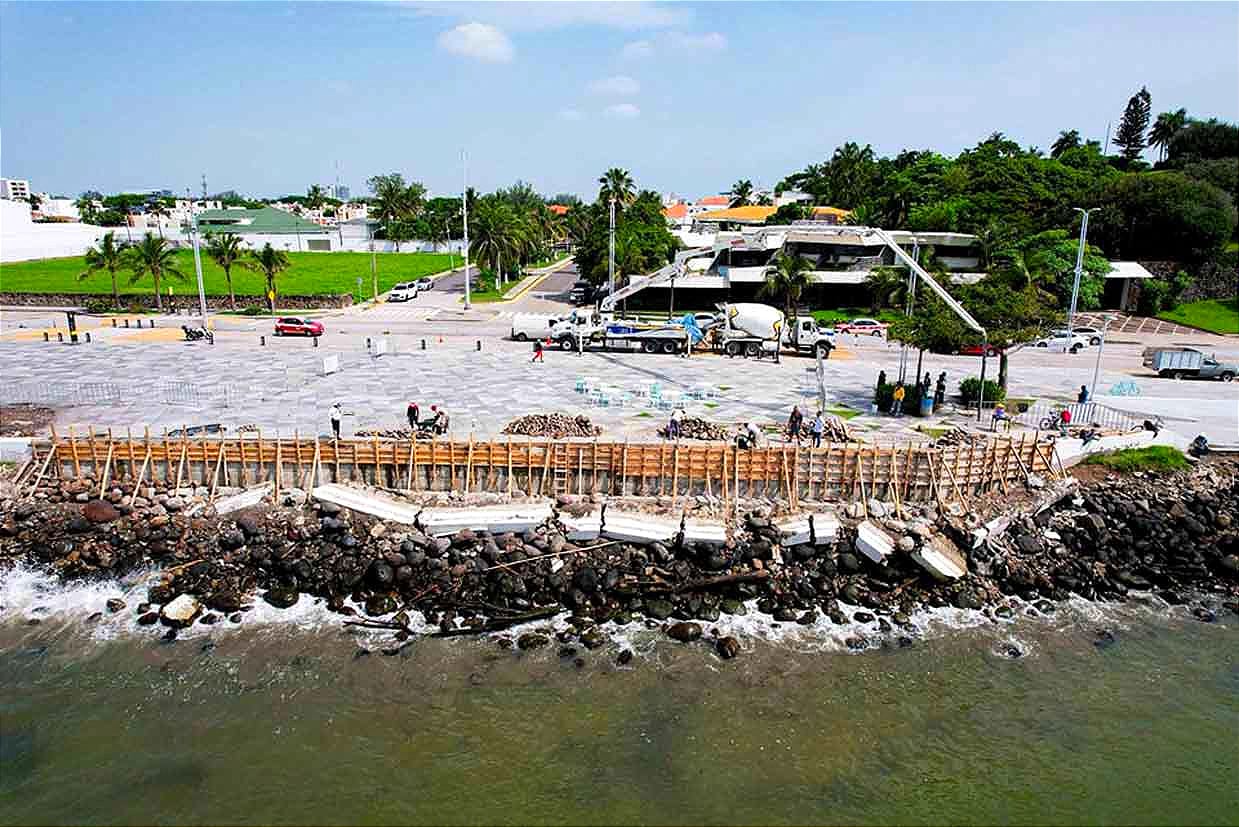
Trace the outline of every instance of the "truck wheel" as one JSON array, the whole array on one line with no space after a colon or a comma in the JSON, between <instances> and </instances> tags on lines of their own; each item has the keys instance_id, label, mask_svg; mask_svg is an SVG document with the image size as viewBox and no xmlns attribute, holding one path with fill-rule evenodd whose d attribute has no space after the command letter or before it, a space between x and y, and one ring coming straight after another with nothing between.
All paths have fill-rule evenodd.
<instances>
[{"instance_id":1,"label":"truck wheel","mask_svg":"<svg viewBox=\"0 0 1239 827\"><path fill-rule=\"evenodd\" d=\"M1102 340L1100 336L1095 336L1090 339L1089 345L1093 346L1100 345Z\"/></svg>"},{"instance_id":2,"label":"truck wheel","mask_svg":"<svg viewBox=\"0 0 1239 827\"><path fill-rule=\"evenodd\" d=\"M726 355L734 357L742 354L743 349L741 343L735 342L727 342L724 348Z\"/></svg>"},{"instance_id":3,"label":"truck wheel","mask_svg":"<svg viewBox=\"0 0 1239 827\"><path fill-rule=\"evenodd\" d=\"M571 336L565 336L558 341L560 349L566 351L570 351L575 349L575 344Z\"/></svg>"},{"instance_id":4,"label":"truck wheel","mask_svg":"<svg viewBox=\"0 0 1239 827\"><path fill-rule=\"evenodd\" d=\"M1175 380L1181 380L1185 378L1185 373L1181 371L1174 371L1172 374L1172 378Z\"/></svg>"},{"instance_id":5,"label":"truck wheel","mask_svg":"<svg viewBox=\"0 0 1239 827\"><path fill-rule=\"evenodd\" d=\"M523 332L515 334L514 339L519 342L524 342L528 341L528 336Z\"/></svg>"},{"instance_id":6,"label":"truck wheel","mask_svg":"<svg viewBox=\"0 0 1239 827\"><path fill-rule=\"evenodd\" d=\"M749 343L745 349L745 354L746 356L755 358L760 356L761 352L761 345L758 343Z\"/></svg>"},{"instance_id":7,"label":"truck wheel","mask_svg":"<svg viewBox=\"0 0 1239 827\"><path fill-rule=\"evenodd\" d=\"M1230 382L1234 380L1236 374L1229 372L1225 372L1220 375L1220 379L1225 382Z\"/></svg>"},{"instance_id":8,"label":"truck wheel","mask_svg":"<svg viewBox=\"0 0 1239 827\"><path fill-rule=\"evenodd\" d=\"M1081 349L1081 345L1075 343L1070 349L1071 355L1075 355L1079 353Z\"/></svg>"},{"instance_id":9,"label":"truck wheel","mask_svg":"<svg viewBox=\"0 0 1239 827\"><path fill-rule=\"evenodd\" d=\"M679 349L677 343L670 341L662 343L662 352L669 355L677 353Z\"/></svg>"},{"instance_id":10,"label":"truck wheel","mask_svg":"<svg viewBox=\"0 0 1239 827\"><path fill-rule=\"evenodd\" d=\"M1158 375L1163 378L1170 378L1172 374L1170 370L1165 369L1158 371Z\"/></svg>"},{"instance_id":11,"label":"truck wheel","mask_svg":"<svg viewBox=\"0 0 1239 827\"><path fill-rule=\"evenodd\" d=\"M830 347L826 342L819 342L814 346L815 354L819 353L822 354L825 359L829 351Z\"/></svg>"},{"instance_id":12,"label":"truck wheel","mask_svg":"<svg viewBox=\"0 0 1239 827\"><path fill-rule=\"evenodd\" d=\"M642 342L641 345L643 352L653 354L658 352L658 344L656 341L648 340Z\"/></svg>"}]
</instances>

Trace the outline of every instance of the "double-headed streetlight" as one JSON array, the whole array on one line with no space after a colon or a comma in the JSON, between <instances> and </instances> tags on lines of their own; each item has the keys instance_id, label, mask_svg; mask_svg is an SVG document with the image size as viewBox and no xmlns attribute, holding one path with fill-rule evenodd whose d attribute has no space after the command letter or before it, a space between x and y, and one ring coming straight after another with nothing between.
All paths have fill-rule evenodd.
<instances>
[{"instance_id":1,"label":"double-headed streetlight","mask_svg":"<svg viewBox=\"0 0 1239 827\"><path fill-rule=\"evenodd\" d=\"M1083 209L1077 207L1073 210L1082 214L1082 221L1075 268L1073 287L1067 322L1067 330L1069 334L1074 328L1074 317L1077 310L1078 296L1083 270L1083 261L1086 244L1089 218L1089 214L1098 208Z\"/></svg>"},{"instance_id":2,"label":"double-headed streetlight","mask_svg":"<svg viewBox=\"0 0 1239 827\"><path fill-rule=\"evenodd\" d=\"M467 154L462 150L463 186L462 194L463 226L463 245L465 285L464 310L471 310L469 262L469 244L467 198L468 193L467 178Z\"/></svg>"},{"instance_id":3,"label":"double-headed streetlight","mask_svg":"<svg viewBox=\"0 0 1239 827\"><path fill-rule=\"evenodd\" d=\"M615 291L615 230L616 200L613 194L609 199L609 246L608 261L609 295L614 295Z\"/></svg>"}]
</instances>

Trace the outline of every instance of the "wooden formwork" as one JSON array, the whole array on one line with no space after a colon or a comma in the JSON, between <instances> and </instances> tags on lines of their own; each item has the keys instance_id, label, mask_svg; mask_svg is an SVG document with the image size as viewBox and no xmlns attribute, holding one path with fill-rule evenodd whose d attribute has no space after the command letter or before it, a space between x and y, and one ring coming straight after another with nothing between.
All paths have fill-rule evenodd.
<instances>
[{"instance_id":1,"label":"wooden formwork","mask_svg":"<svg viewBox=\"0 0 1239 827\"><path fill-rule=\"evenodd\" d=\"M110 480L182 486L234 487L269 482L277 489L306 488L325 482L359 481L392 489L512 493L515 489L537 495L594 493L670 497L706 495L727 499L759 495L795 506L802 499L883 499L895 502L961 499L982 492L1006 492L1032 474L1055 476L1052 443L1025 435L943 447L911 442L900 444L830 443L817 448L789 444L742 450L727 443L673 442L642 443L512 438L485 441L442 439L408 440L265 437L259 432L228 437L184 437L99 433L92 430L36 443L27 481L33 479L32 491L45 474L91 476L102 493Z\"/></svg>"}]
</instances>

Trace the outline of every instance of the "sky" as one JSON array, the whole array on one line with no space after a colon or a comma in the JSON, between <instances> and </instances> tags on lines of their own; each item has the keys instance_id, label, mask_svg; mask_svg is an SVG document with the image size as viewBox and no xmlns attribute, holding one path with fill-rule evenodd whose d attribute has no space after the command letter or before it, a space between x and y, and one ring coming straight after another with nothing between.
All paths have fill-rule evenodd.
<instances>
[{"instance_id":1,"label":"sky","mask_svg":"<svg viewBox=\"0 0 1239 827\"><path fill-rule=\"evenodd\" d=\"M600 173L613 165L629 169L639 187L694 197L726 191L739 178L769 187L848 140L871 144L880 155L921 147L953 155L997 130L1024 144L1048 148L1060 130L1073 128L1100 141L1142 83L1151 91L1154 113L1185 107L1191 115L1239 121L1239 3L793 3L163 2L117 3L0 2L0 176L30 180L33 190L73 196L85 190L198 189L204 173L211 192L233 189L252 196L278 196L337 179L362 195L369 176L393 171L423 182L433 195L459 193L463 181L462 152L468 155L468 184L485 191L526 179L546 195L570 191L592 200Z\"/></svg>"}]
</instances>

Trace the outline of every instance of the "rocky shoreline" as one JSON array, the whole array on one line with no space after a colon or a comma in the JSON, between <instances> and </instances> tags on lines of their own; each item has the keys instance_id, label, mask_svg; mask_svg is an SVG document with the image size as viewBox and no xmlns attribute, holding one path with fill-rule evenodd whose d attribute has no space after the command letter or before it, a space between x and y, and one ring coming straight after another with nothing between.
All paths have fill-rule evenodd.
<instances>
[{"instance_id":1,"label":"rocky shoreline","mask_svg":"<svg viewBox=\"0 0 1239 827\"><path fill-rule=\"evenodd\" d=\"M986 504L999 515L987 522L957 506L902 506L902 514L877 501L843 507L837 534L830 542L786 544L767 508L748 509L726 545L595 540L572 543L557 516L590 509L589 498L560 497L555 518L520 535L465 531L443 538L324 502L292 497L217 516L200 490L145 486L136 498L130 486L115 484L101 500L95 480L49 481L30 499L18 499L9 484L0 491L0 578L11 564L43 566L65 581L115 577L153 566L162 572L137 606L113 599L98 611L135 612L138 624L156 627L170 640L189 624L241 623L257 600L281 609L317 597L352 625L390 630L398 643L414 639L414 612L441 636L493 633L566 614L569 626L556 634L566 653L576 643L593 650L609 642L605 624L643 623L685 643L705 639L722 659L740 653L740 642L709 626L724 616L756 611L778 623L810 625L822 618L854 628L847 647L861 650L877 642L911 643L912 617L922 610L949 606L983 612L989 618L1052 614L1059 602L1076 596L1095 601L1123 601L1132 593L1151 593L1209 623L1221 612L1239 612L1239 466L1219 461L1171 477L1117 476L1045 490L1038 501L1004 514L1001 501ZM967 564L967 575L943 580L916 560L923 550L946 546ZM528 649L552 644L549 630L499 636L499 645ZM891 552L876 563L857 534L877 530L891 540Z\"/></svg>"}]
</instances>

